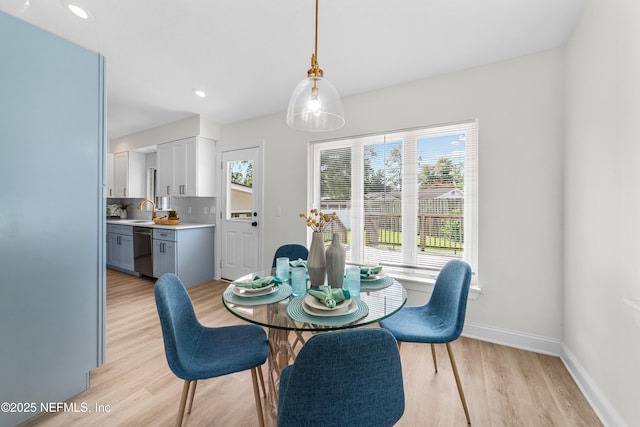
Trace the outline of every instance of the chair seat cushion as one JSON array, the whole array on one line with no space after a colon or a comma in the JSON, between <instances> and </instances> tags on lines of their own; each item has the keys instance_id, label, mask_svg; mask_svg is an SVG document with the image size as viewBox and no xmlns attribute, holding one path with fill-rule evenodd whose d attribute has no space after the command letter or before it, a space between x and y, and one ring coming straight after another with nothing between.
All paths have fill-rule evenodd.
<instances>
[{"instance_id":1,"label":"chair seat cushion","mask_svg":"<svg viewBox=\"0 0 640 427\"><path fill-rule=\"evenodd\" d=\"M256 325L239 325L226 327L210 328L204 327L192 354L182 361L185 374L184 380L194 380L211 378L242 371L262 365L268 356L268 343L266 335L263 329Z\"/></svg>"},{"instance_id":2,"label":"chair seat cushion","mask_svg":"<svg viewBox=\"0 0 640 427\"><path fill-rule=\"evenodd\" d=\"M459 337L455 330L455 325L447 324L428 307L428 306L407 307L404 307L395 314L379 322L380 326L390 331L398 341L405 342L430 343L445 343L453 341Z\"/></svg>"}]
</instances>

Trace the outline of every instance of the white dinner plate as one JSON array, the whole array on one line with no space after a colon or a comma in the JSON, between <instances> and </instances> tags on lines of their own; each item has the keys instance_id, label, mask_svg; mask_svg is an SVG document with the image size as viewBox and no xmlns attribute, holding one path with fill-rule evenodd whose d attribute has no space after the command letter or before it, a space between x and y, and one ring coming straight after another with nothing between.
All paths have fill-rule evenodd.
<instances>
[{"instance_id":1,"label":"white dinner plate","mask_svg":"<svg viewBox=\"0 0 640 427\"><path fill-rule=\"evenodd\" d=\"M340 305L333 309L329 309L313 297L312 298L318 303L317 307L322 306L322 309L317 309L307 304L307 299L306 297L302 304L302 309L308 314L316 316L339 316L351 314L358 310L358 305L354 299L349 299L340 303L343 305ZM347 304L342 304L347 302Z\"/></svg>"},{"instance_id":2,"label":"white dinner plate","mask_svg":"<svg viewBox=\"0 0 640 427\"><path fill-rule=\"evenodd\" d=\"M247 293L260 293L265 291L265 290L270 288L274 286L275 284L276 283L272 283L268 285L261 288L246 288L234 285L235 288L241 289L245 291Z\"/></svg>"},{"instance_id":3,"label":"white dinner plate","mask_svg":"<svg viewBox=\"0 0 640 427\"><path fill-rule=\"evenodd\" d=\"M265 287L256 289L251 289L234 286L232 287L232 291L235 295L243 297L254 297L267 295L272 293L278 291L279 287L274 284L271 284Z\"/></svg>"},{"instance_id":4,"label":"white dinner plate","mask_svg":"<svg viewBox=\"0 0 640 427\"><path fill-rule=\"evenodd\" d=\"M308 294L304 299L304 303L309 307L315 310L328 311L343 311L345 307L349 306L352 300L353 299L348 299L344 300L337 304L335 308L330 308L313 296Z\"/></svg>"},{"instance_id":5,"label":"white dinner plate","mask_svg":"<svg viewBox=\"0 0 640 427\"><path fill-rule=\"evenodd\" d=\"M371 275L365 278L363 277L361 277L361 281L369 281L383 279L381 278L387 277L387 274L385 272L381 272L375 275Z\"/></svg>"}]
</instances>

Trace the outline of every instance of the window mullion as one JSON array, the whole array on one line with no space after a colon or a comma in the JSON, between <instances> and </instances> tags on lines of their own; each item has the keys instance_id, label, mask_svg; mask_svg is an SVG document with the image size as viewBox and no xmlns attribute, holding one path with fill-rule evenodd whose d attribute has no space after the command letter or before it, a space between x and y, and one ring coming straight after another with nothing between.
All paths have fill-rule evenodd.
<instances>
[{"instance_id":1,"label":"window mullion","mask_svg":"<svg viewBox=\"0 0 640 427\"><path fill-rule=\"evenodd\" d=\"M417 252L417 225L418 203L418 182L417 149L417 141L415 135L406 133L403 137L402 164L402 247L403 263L407 265L416 265Z\"/></svg>"},{"instance_id":2,"label":"window mullion","mask_svg":"<svg viewBox=\"0 0 640 427\"><path fill-rule=\"evenodd\" d=\"M466 133L467 143L465 151L465 192L464 207L465 211L464 224L464 258L471 266L474 273L472 280L472 286L478 286L478 137L477 120L475 122L466 126Z\"/></svg>"},{"instance_id":3,"label":"window mullion","mask_svg":"<svg viewBox=\"0 0 640 427\"><path fill-rule=\"evenodd\" d=\"M360 263L364 263L364 179L364 144L360 141L354 141L351 154L352 162L351 187L351 252L352 262Z\"/></svg>"}]
</instances>

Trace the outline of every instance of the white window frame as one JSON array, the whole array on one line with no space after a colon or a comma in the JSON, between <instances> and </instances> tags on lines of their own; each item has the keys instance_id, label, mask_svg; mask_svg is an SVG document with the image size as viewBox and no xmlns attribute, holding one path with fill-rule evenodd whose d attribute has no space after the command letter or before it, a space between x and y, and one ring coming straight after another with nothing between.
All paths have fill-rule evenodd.
<instances>
[{"instance_id":1,"label":"white window frame","mask_svg":"<svg viewBox=\"0 0 640 427\"><path fill-rule=\"evenodd\" d=\"M310 142L308 153L310 177L309 176L308 201L309 206L317 208L320 204L320 183L319 176L321 150L352 147L352 159L362 158L364 146L371 141L371 138L403 134L402 201L402 230L417 230L417 220L418 206L416 202L418 189L417 146L418 138L445 135L464 132L467 136L465 143L464 206L464 246L463 259L470 264L473 272L472 287L475 294L479 293L478 278L478 124L476 119L462 122L443 124L379 133L371 135L349 137L336 140L324 140ZM438 272L415 266L417 248L416 233L403 233L403 266L385 266L386 270L399 279L432 285ZM362 180L353 179L351 186L352 201L351 208L352 216L350 220L352 230L364 230L364 223L363 201L364 187ZM351 254L352 262L363 262L363 233L351 232ZM364 162L355 162L352 166L352 176L363 176ZM404 214L414 212L410 215Z\"/></svg>"}]
</instances>

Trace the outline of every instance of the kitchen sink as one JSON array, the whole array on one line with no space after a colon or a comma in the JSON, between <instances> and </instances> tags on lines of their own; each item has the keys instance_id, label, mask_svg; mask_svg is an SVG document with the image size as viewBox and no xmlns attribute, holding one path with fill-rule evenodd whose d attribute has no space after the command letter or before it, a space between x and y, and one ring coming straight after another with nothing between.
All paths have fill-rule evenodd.
<instances>
[{"instance_id":1,"label":"kitchen sink","mask_svg":"<svg viewBox=\"0 0 640 427\"><path fill-rule=\"evenodd\" d=\"M124 225L154 225L153 221L149 220L137 219L120 219L115 221L118 223Z\"/></svg>"}]
</instances>

